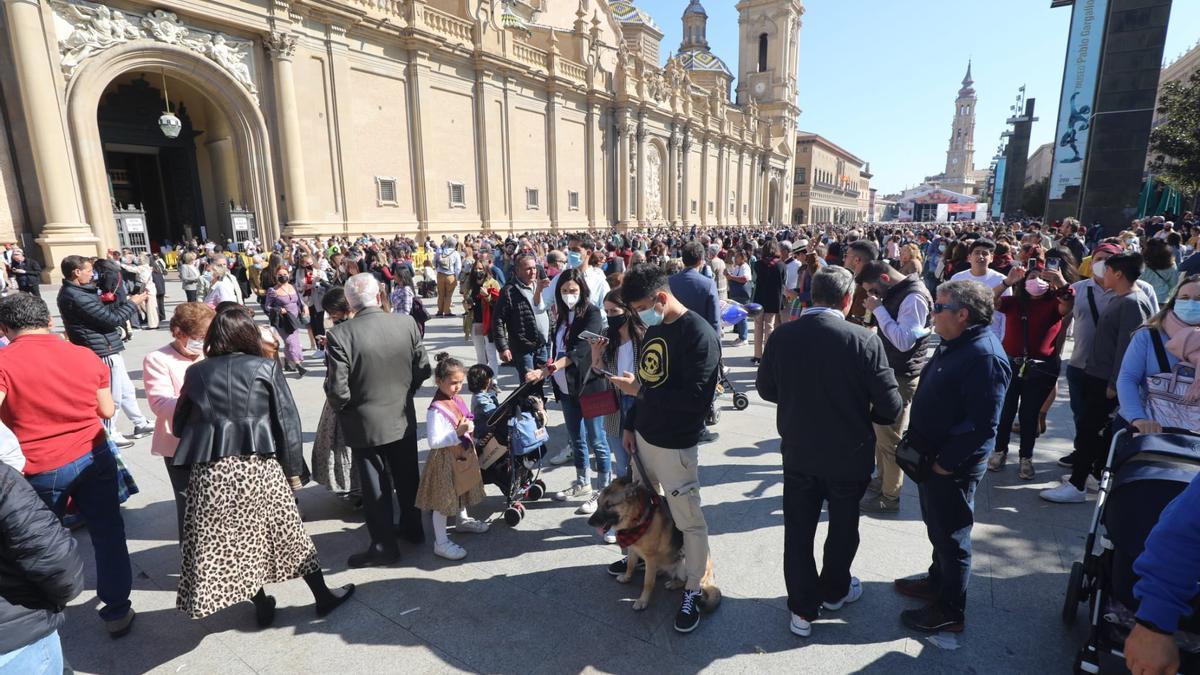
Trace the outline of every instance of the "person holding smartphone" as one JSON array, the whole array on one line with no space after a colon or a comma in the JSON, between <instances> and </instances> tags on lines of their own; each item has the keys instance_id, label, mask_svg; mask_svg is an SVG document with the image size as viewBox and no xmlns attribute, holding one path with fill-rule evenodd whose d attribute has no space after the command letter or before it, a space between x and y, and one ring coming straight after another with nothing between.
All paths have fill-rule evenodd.
<instances>
[{"instance_id":1,"label":"person holding smartphone","mask_svg":"<svg viewBox=\"0 0 1200 675\"><path fill-rule=\"evenodd\" d=\"M604 311L609 321L605 336L591 342L592 366L595 373L608 377L622 373L636 373L636 356L640 351L646 328L640 317L623 302L618 289L609 293L604 300ZM609 446L613 454L613 470L615 475L620 476L627 474L629 464L629 456L622 446L622 429L626 417L636 401L635 397L618 391L619 409L617 413L605 417L604 424Z\"/></svg>"}]
</instances>

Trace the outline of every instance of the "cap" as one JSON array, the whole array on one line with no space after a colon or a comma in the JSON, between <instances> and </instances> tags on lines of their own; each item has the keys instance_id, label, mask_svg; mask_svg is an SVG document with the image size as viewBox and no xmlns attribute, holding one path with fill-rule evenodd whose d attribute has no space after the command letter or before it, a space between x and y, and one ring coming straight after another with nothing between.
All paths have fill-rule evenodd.
<instances>
[{"instance_id":1,"label":"cap","mask_svg":"<svg viewBox=\"0 0 1200 675\"><path fill-rule=\"evenodd\" d=\"M1118 245L1111 243L1102 243L1092 251L1093 258L1096 253L1108 253L1111 255L1117 255L1123 253L1123 249Z\"/></svg>"}]
</instances>

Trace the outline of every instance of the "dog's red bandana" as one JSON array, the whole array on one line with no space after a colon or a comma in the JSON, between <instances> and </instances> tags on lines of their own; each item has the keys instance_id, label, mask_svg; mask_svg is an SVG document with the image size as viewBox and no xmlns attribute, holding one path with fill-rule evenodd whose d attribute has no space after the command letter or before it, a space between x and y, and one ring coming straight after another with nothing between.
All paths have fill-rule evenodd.
<instances>
[{"instance_id":1,"label":"dog's red bandana","mask_svg":"<svg viewBox=\"0 0 1200 675\"><path fill-rule=\"evenodd\" d=\"M617 543L623 548L627 548L638 541L649 528L653 520L654 513L659 505L660 497L656 493L648 499L644 498L638 520L634 526L629 528L616 531Z\"/></svg>"}]
</instances>

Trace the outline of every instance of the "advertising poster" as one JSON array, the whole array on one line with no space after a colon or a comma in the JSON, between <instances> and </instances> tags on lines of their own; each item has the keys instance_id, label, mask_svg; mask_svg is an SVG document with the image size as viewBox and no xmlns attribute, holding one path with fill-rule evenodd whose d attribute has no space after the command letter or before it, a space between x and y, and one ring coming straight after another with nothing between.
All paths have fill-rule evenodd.
<instances>
[{"instance_id":1,"label":"advertising poster","mask_svg":"<svg viewBox=\"0 0 1200 675\"><path fill-rule=\"evenodd\" d=\"M1073 10L1069 43L1063 81L1051 178L1049 188L1049 200L1063 199L1067 188L1080 186L1082 182L1102 51L1102 45L1109 0L1076 0Z\"/></svg>"},{"instance_id":2,"label":"advertising poster","mask_svg":"<svg viewBox=\"0 0 1200 675\"><path fill-rule=\"evenodd\" d=\"M1006 158L1001 158L998 161L995 171L995 191L993 196L992 213L993 220L999 220L1001 216L1006 169Z\"/></svg>"}]
</instances>

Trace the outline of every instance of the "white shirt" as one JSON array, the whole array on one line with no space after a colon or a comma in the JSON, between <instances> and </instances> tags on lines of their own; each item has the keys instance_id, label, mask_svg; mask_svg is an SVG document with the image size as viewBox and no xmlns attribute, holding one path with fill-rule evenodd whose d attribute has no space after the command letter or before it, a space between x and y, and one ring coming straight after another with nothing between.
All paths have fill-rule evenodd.
<instances>
[{"instance_id":1,"label":"white shirt","mask_svg":"<svg viewBox=\"0 0 1200 675\"><path fill-rule=\"evenodd\" d=\"M635 357L632 339L622 344L618 347L616 363L617 372L614 374L621 375L627 372L632 373L636 372L635 367Z\"/></svg>"},{"instance_id":2,"label":"white shirt","mask_svg":"<svg viewBox=\"0 0 1200 675\"><path fill-rule=\"evenodd\" d=\"M584 273L584 281L588 287L589 297L589 303L602 310L604 298L610 290L607 280L602 270L595 267L589 267ZM555 296L559 282L563 277L560 273L543 292L543 302L548 307L555 307ZM603 322L607 325L606 317ZM600 316L605 317L602 311Z\"/></svg>"},{"instance_id":3,"label":"white shirt","mask_svg":"<svg viewBox=\"0 0 1200 675\"><path fill-rule=\"evenodd\" d=\"M569 311L566 322L561 325L556 333L554 359L561 358L567 351L565 342L569 325L575 319L575 312ZM555 369L552 377L560 392L569 393L566 376L566 368Z\"/></svg>"},{"instance_id":4,"label":"white shirt","mask_svg":"<svg viewBox=\"0 0 1200 675\"><path fill-rule=\"evenodd\" d=\"M798 284L798 277L801 266L800 262L792 258L785 265L784 291L794 291Z\"/></svg>"},{"instance_id":5,"label":"white shirt","mask_svg":"<svg viewBox=\"0 0 1200 675\"><path fill-rule=\"evenodd\" d=\"M880 330L891 344L900 351L907 351L913 348L917 339L930 333L926 325L929 317L929 307L919 293L912 293L901 302L897 318L893 319L883 306L877 307L873 313Z\"/></svg>"},{"instance_id":6,"label":"white shirt","mask_svg":"<svg viewBox=\"0 0 1200 675\"><path fill-rule=\"evenodd\" d=\"M213 284L208 294L205 299L205 303L214 306L221 302L230 301L241 303L240 294L236 284L234 284L228 272L221 280Z\"/></svg>"},{"instance_id":7,"label":"white shirt","mask_svg":"<svg viewBox=\"0 0 1200 675\"><path fill-rule=\"evenodd\" d=\"M456 426L446 414L435 406L431 405L427 411L426 428L426 433L430 449L458 446L460 442ZM438 406L449 404L452 410L457 409L453 401L441 401Z\"/></svg>"},{"instance_id":8,"label":"white shirt","mask_svg":"<svg viewBox=\"0 0 1200 675\"><path fill-rule=\"evenodd\" d=\"M970 269L964 270L953 275L951 281L957 281L968 280L980 282L993 289L1003 284L1007 276L989 267L984 276L975 276ZM991 327L999 339L1003 340L1006 322L1005 315L996 310L993 316ZM1011 288L1003 291L1002 296L1012 296Z\"/></svg>"}]
</instances>

